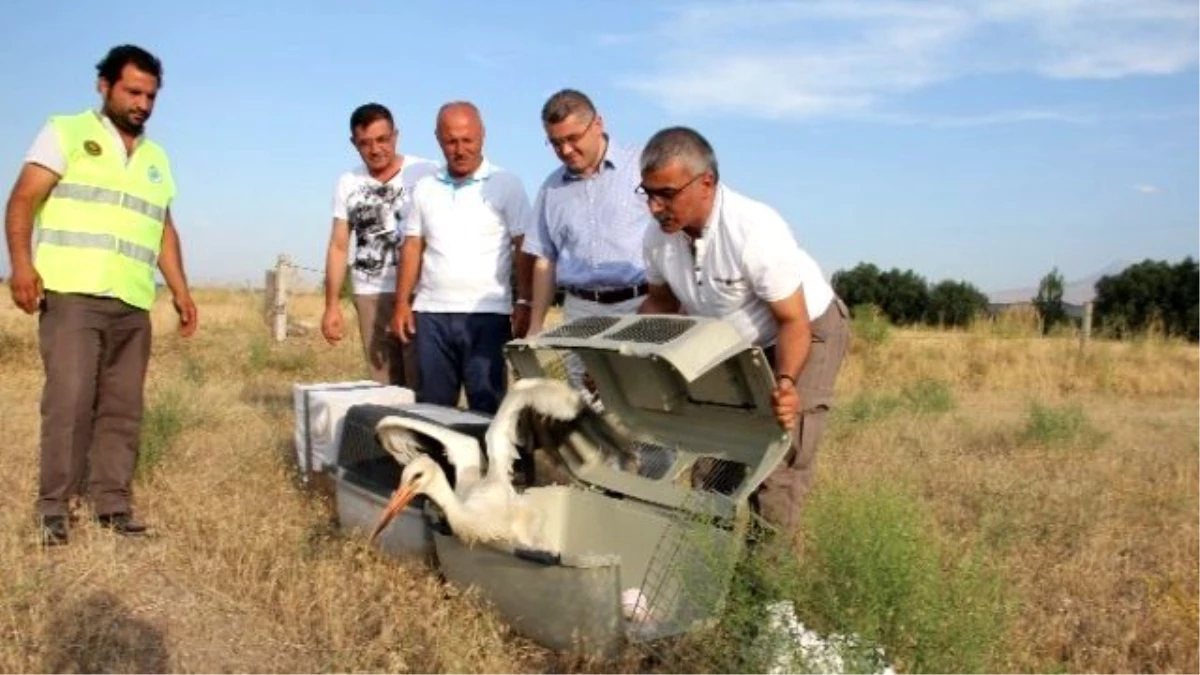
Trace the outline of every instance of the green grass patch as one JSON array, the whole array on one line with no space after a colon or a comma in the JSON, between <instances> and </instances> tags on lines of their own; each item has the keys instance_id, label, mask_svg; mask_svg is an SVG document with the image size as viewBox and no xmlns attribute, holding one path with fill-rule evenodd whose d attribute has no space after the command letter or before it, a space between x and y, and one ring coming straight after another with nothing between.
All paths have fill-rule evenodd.
<instances>
[{"instance_id":1,"label":"green grass patch","mask_svg":"<svg viewBox=\"0 0 1200 675\"><path fill-rule=\"evenodd\" d=\"M316 363L316 358L313 352L309 350L291 349L287 345L273 346L264 339L255 339L251 344L247 359L247 369L252 372L259 372L270 371L287 374L293 374L305 371L314 367Z\"/></svg>"},{"instance_id":2,"label":"green grass patch","mask_svg":"<svg viewBox=\"0 0 1200 675\"><path fill-rule=\"evenodd\" d=\"M941 538L933 520L916 497L897 486L878 484L859 489L831 485L807 502L804 529L804 556L797 573L793 591L799 616L809 627L824 633L861 636L864 644L880 644L897 670L905 672L978 672L998 669L1008 615L1002 578L987 566L984 553Z\"/></svg>"},{"instance_id":3,"label":"green grass patch","mask_svg":"<svg viewBox=\"0 0 1200 675\"><path fill-rule=\"evenodd\" d=\"M904 489L887 484L847 487L827 485L807 502L802 533L801 559L777 540L754 547L738 564L717 627L686 637L683 648L670 655L664 665L676 664L690 672L878 672L890 665L898 672L995 672L1004 665L1004 639L1012 613L1002 576L990 567L981 549L944 538L931 516L916 497ZM823 653L802 649L794 635L773 620L776 612L790 604L800 625L826 643Z\"/></svg>"},{"instance_id":4,"label":"green grass patch","mask_svg":"<svg viewBox=\"0 0 1200 675\"><path fill-rule=\"evenodd\" d=\"M185 426L187 416L181 395L173 388L160 394L148 403L144 411L141 426L140 447L134 476L140 480L146 480L168 453Z\"/></svg>"},{"instance_id":5,"label":"green grass patch","mask_svg":"<svg viewBox=\"0 0 1200 675\"><path fill-rule=\"evenodd\" d=\"M32 339L0 330L0 363L9 364L19 364L38 357L38 352L35 335Z\"/></svg>"},{"instance_id":6,"label":"green grass patch","mask_svg":"<svg viewBox=\"0 0 1200 675\"><path fill-rule=\"evenodd\" d=\"M847 404L836 409L837 415L851 422L862 423L887 418L900 409L904 404L903 399L897 395L884 393L863 392L854 397Z\"/></svg>"},{"instance_id":7,"label":"green grass patch","mask_svg":"<svg viewBox=\"0 0 1200 675\"><path fill-rule=\"evenodd\" d=\"M862 423L885 419L899 412L915 414L940 414L952 410L956 405L953 393L949 384L941 380L925 378L905 387L899 393L879 392L863 392L851 399L846 404L834 407L834 415L849 422Z\"/></svg>"},{"instance_id":8,"label":"green grass patch","mask_svg":"<svg viewBox=\"0 0 1200 675\"><path fill-rule=\"evenodd\" d=\"M853 336L868 345L873 347L881 345L887 341L891 333L891 325L887 318L877 306L866 304L853 307L851 326Z\"/></svg>"},{"instance_id":9,"label":"green grass patch","mask_svg":"<svg viewBox=\"0 0 1200 675\"><path fill-rule=\"evenodd\" d=\"M184 357L183 368L183 378L190 383L196 386L203 386L207 379L207 370L204 363L200 359L190 356Z\"/></svg>"},{"instance_id":10,"label":"green grass patch","mask_svg":"<svg viewBox=\"0 0 1200 675\"><path fill-rule=\"evenodd\" d=\"M901 393L906 409L912 412L920 414L938 414L950 411L956 406L951 386L943 380L924 378L904 388Z\"/></svg>"},{"instance_id":11,"label":"green grass patch","mask_svg":"<svg viewBox=\"0 0 1200 675\"><path fill-rule=\"evenodd\" d=\"M1035 400L1030 404L1026 413L1024 425L1019 436L1020 443L1025 445L1060 446L1081 443L1093 446L1101 440L1102 435L1091 423L1080 404L1074 403L1059 406L1047 405Z\"/></svg>"}]
</instances>

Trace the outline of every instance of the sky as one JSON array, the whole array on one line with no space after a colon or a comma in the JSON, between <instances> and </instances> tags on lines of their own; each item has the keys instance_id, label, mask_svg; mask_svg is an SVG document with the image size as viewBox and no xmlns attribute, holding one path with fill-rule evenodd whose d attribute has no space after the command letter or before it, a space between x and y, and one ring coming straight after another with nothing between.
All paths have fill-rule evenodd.
<instances>
[{"instance_id":1,"label":"sky","mask_svg":"<svg viewBox=\"0 0 1200 675\"><path fill-rule=\"evenodd\" d=\"M1071 281L1119 262L1200 256L1198 10L1195 0L902 0L509 2L255 0L158 3L6 0L0 6L0 88L8 102L0 119L0 180L8 191L37 132L49 116L98 106L94 66L113 44L137 43L164 62L164 86L147 130L170 154L180 192L172 210L184 244L185 267L193 284L259 284L279 253L314 271L323 269L336 177L359 162L349 140L349 112L371 100L389 106L400 124L400 152L441 159L432 131L437 108L449 100L471 99L483 112L488 159L520 176L531 199L556 162L541 129L539 110L549 94L568 86L592 96L614 141L641 144L660 128L680 124L694 127L714 145L725 184L778 210L827 275L863 262L914 270L930 281L965 280L985 291L1032 286L1054 266Z\"/></svg>"}]
</instances>

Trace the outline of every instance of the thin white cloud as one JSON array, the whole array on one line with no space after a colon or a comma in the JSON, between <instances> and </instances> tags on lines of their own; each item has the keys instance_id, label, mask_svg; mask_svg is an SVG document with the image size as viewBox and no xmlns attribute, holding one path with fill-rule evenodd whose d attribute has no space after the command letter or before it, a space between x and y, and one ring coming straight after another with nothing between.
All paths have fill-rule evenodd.
<instances>
[{"instance_id":1,"label":"thin white cloud","mask_svg":"<svg viewBox=\"0 0 1200 675\"><path fill-rule=\"evenodd\" d=\"M621 78L619 84L650 97L672 112L733 112L769 118L861 118L885 112L896 98L946 82L978 75L1023 72L1050 78L1108 78L1175 73L1194 66L1197 60L1197 3L1180 0L982 0L978 2L875 0L777 0L772 1L700 4L678 7L652 33L620 35L620 45L645 43L655 55L647 72ZM964 126L1031 121L1076 122L1079 114L1045 109L1033 115L1005 112L951 118L932 116L922 122L936 126ZM616 45L615 35L599 39Z\"/></svg>"},{"instance_id":2,"label":"thin white cloud","mask_svg":"<svg viewBox=\"0 0 1200 675\"><path fill-rule=\"evenodd\" d=\"M1053 110L1020 109L977 115L923 115L873 114L864 118L871 121L901 125L926 126L938 128L960 128L993 126L1035 122L1049 122L1067 124L1088 124L1096 121L1093 116Z\"/></svg>"},{"instance_id":3,"label":"thin white cloud","mask_svg":"<svg viewBox=\"0 0 1200 675\"><path fill-rule=\"evenodd\" d=\"M1142 194L1155 194L1160 192L1161 190L1158 186L1147 184L1138 184L1133 187L1136 191Z\"/></svg>"}]
</instances>

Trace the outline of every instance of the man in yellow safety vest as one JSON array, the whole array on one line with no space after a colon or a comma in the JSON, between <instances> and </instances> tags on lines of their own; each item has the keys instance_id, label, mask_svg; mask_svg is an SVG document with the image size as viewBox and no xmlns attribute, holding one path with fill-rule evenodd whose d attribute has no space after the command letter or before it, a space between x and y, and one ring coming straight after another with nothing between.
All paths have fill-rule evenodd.
<instances>
[{"instance_id":1,"label":"man in yellow safety vest","mask_svg":"<svg viewBox=\"0 0 1200 675\"><path fill-rule=\"evenodd\" d=\"M100 526L122 535L141 535L147 528L132 516L131 486L138 455L145 377L152 343L149 311L156 298L154 270L159 269L172 294L182 337L194 334L198 317L183 270L180 241L168 210L176 190L166 152L143 133L162 83L160 60L136 45L115 46L97 66L102 109L51 117L29 151L8 201L5 224L12 274L10 289L14 302L27 313L39 312L39 344L46 377L41 402L40 488L37 506L42 542L50 546L68 542L69 501L85 490Z\"/></svg>"}]
</instances>

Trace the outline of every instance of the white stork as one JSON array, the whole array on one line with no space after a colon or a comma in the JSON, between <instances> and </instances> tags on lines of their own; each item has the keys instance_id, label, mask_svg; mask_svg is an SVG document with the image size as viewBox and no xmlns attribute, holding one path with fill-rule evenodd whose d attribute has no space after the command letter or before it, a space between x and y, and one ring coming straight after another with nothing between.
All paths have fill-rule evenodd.
<instances>
[{"instance_id":1,"label":"white stork","mask_svg":"<svg viewBox=\"0 0 1200 675\"><path fill-rule=\"evenodd\" d=\"M418 495L424 494L441 507L454 534L465 543L502 541L530 549L543 549L540 535L541 515L514 491L502 458L489 453L489 468L486 474L481 473L481 453L478 442L474 438L435 423L404 416L389 416L380 420L377 429L382 443L396 459L405 465L398 488L385 508L371 536L372 544L390 522ZM421 435L442 444L450 463L455 467L456 486L452 489L442 467L430 456L420 452Z\"/></svg>"},{"instance_id":2,"label":"white stork","mask_svg":"<svg viewBox=\"0 0 1200 675\"><path fill-rule=\"evenodd\" d=\"M480 472L481 452L476 439L432 422L401 416L386 416L376 426L383 446L404 466L399 486L382 514L371 538L372 542L417 495L424 494L441 507L454 534L466 543L504 542L524 548L549 551L543 528L543 515L512 485L512 466L517 456L518 426L523 413L531 411L530 421L542 438L556 444L577 429L598 436L606 453L616 452L623 458L634 455L622 432L594 411L578 392L565 383L553 379L531 378L514 382L486 431L487 473ZM421 436L440 442L456 472L456 486L452 490L441 466L421 450Z\"/></svg>"}]
</instances>

